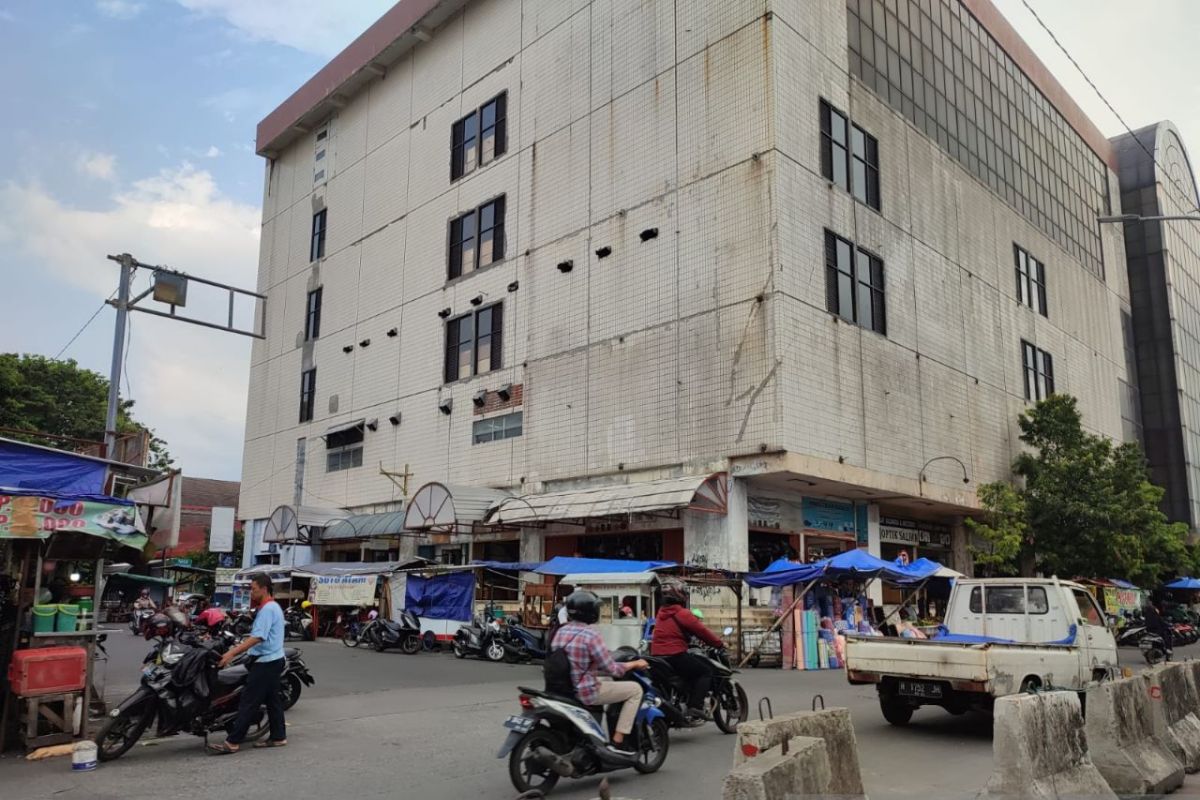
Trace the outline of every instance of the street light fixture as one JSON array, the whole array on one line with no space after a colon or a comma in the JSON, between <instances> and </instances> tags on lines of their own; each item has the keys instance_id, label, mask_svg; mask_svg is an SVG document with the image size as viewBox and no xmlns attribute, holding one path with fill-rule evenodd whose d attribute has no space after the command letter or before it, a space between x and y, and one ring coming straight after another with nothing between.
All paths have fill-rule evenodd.
<instances>
[{"instance_id":1,"label":"street light fixture","mask_svg":"<svg viewBox=\"0 0 1200 800\"><path fill-rule=\"evenodd\" d=\"M1200 222L1200 215L1165 215L1145 216L1134 214L1121 214L1123 215L1101 216L1097 217L1097 221L1101 223L1130 223L1145 222L1168 221L1185 221Z\"/></svg>"}]
</instances>

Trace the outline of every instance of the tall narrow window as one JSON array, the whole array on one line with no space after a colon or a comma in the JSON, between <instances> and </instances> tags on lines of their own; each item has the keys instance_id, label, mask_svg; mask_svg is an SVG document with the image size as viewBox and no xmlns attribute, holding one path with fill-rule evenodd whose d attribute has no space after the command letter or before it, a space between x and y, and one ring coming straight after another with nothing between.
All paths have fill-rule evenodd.
<instances>
[{"instance_id":1,"label":"tall narrow window","mask_svg":"<svg viewBox=\"0 0 1200 800\"><path fill-rule=\"evenodd\" d=\"M855 198L878 211L881 207L879 149L877 140L858 125L852 125L847 116L822 99L820 105L821 153L821 170L825 178L852 193Z\"/></svg>"},{"instance_id":2,"label":"tall narrow window","mask_svg":"<svg viewBox=\"0 0 1200 800\"><path fill-rule=\"evenodd\" d=\"M315 403L316 375L316 367L302 372L301 380L299 422L307 422L313 419Z\"/></svg>"},{"instance_id":3,"label":"tall narrow window","mask_svg":"<svg viewBox=\"0 0 1200 800\"><path fill-rule=\"evenodd\" d=\"M827 230L825 236L827 310L848 321L886 336L886 308L883 261L867 251L857 248L849 241Z\"/></svg>"},{"instance_id":4,"label":"tall narrow window","mask_svg":"<svg viewBox=\"0 0 1200 800\"><path fill-rule=\"evenodd\" d=\"M324 257L325 253L327 209L322 209L313 215L311 240L310 249L310 261L314 262Z\"/></svg>"},{"instance_id":5,"label":"tall narrow window","mask_svg":"<svg viewBox=\"0 0 1200 800\"><path fill-rule=\"evenodd\" d=\"M323 287L318 288L307 293L305 331L305 341L313 340L319 337Z\"/></svg>"},{"instance_id":6,"label":"tall narrow window","mask_svg":"<svg viewBox=\"0 0 1200 800\"><path fill-rule=\"evenodd\" d=\"M1014 252L1017 287L1017 298L1020 303L1029 307L1043 316L1048 316L1045 265L1019 246L1014 244Z\"/></svg>"},{"instance_id":7,"label":"tall narrow window","mask_svg":"<svg viewBox=\"0 0 1200 800\"><path fill-rule=\"evenodd\" d=\"M851 161L852 193L858 199L876 210L880 210L879 173L878 146L877 140L854 124L851 129L852 154Z\"/></svg>"},{"instance_id":8,"label":"tall narrow window","mask_svg":"<svg viewBox=\"0 0 1200 800\"><path fill-rule=\"evenodd\" d=\"M452 279L459 277L463 274L473 271L475 267L475 234L476 212L471 211L451 221L449 237L449 254L448 277Z\"/></svg>"},{"instance_id":9,"label":"tall narrow window","mask_svg":"<svg viewBox=\"0 0 1200 800\"><path fill-rule=\"evenodd\" d=\"M849 189L847 174L847 136L848 122L846 117L823 100L820 102L822 145L822 174L829 180L845 189Z\"/></svg>"},{"instance_id":10,"label":"tall narrow window","mask_svg":"<svg viewBox=\"0 0 1200 800\"><path fill-rule=\"evenodd\" d=\"M481 268L503 258L504 254L504 217L505 197L501 197L480 207L478 224L480 245L478 266Z\"/></svg>"},{"instance_id":11,"label":"tall narrow window","mask_svg":"<svg viewBox=\"0 0 1200 800\"><path fill-rule=\"evenodd\" d=\"M506 151L506 93L502 93L452 125L451 157L451 181L456 180L489 163Z\"/></svg>"},{"instance_id":12,"label":"tall narrow window","mask_svg":"<svg viewBox=\"0 0 1200 800\"><path fill-rule=\"evenodd\" d=\"M1053 361L1052 355L1026 341L1022 341L1022 351L1025 399L1032 401L1040 401L1055 393Z\"/></svg>"},{"instance_id":13,"label":"tall narrow window","mask_svg":"<svg viewBox=\"0 0 1200 800\"><path fill-rule=\"evenodd\" d=\"M503 320L501 304L495 304L446 322L446 347L444 377L447 383L475 375L482 374L498 369L502 366L502 338Z\"/></svg>"},{"instance_id":14,"label":"tall narrow window","mask_svg":"<svg viewBox=\"0 0 1200 800\"><path fill-rule=\"evenodd\" d=\"M503 259L505 251L504 229L505 199L504 195L452 220L449 226L448 279L452 280Z\"/></svg>"}]
</instances>

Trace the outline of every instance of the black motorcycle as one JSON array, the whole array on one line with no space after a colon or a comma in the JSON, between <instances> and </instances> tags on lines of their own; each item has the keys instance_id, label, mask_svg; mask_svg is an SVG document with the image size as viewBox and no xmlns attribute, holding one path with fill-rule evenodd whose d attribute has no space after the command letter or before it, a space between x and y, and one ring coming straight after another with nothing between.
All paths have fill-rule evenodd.
<instances>
[{"instance_id":1,"label":"black motorcycle","mask_svg":"<svg viewBox=\"0 0 1200 800\"><path fill-rule=\"evenodd\" d=\"M404 653L410 655L415 654L423 648L419 619L410 611L402 610L398 621L387 620L382 618L375 620L366 633L366 637L378 653L392 647L398 647Z\"/></svg>"},{"instance_id":2,"label":"black motorcycle","mask_svg":"<svg viewBox=\"0 0 1200 800\"><path fill-rule=\"evenodd\" d=\"M157 719L156 737L185 733L203 737L206 741L209 734L220 731L229 732L236 719L241 694L247 683L248 668L241 664L218 670L219 654L214 646L193 647L172 665L160 664L145 668L139 688L112 711L95 738L99 761L111 761L125 754ZM270 731L264 708L260 708L247 736L248 741L258 740Z\"/></svg>"},{"instance_id":3,"label":"black motorcycle","mask_svg":"<svg viewBox=\"0 0 1200 800\"><path fill-rule=\"evenodd\" d=\"M706 660L712 676L709 692L705 699L705 706L717 726L723 733L734 734L742 722L747 721L749 710L748 697L744 689L733 676L739 671L731 667L727 650L703 646L693 640L689 653ZM669 725L674 728L697 727L686 715L690 693L690 683L674 671L665 658L641 655L633 648L625 647L615 652L615 660L622 662L643 658L649 663L651 680L661 701L660 707ZM732 627L725 630L726 637L732 633Z\"/></svg>"},{"instance_id":4,"label":"black motorcycle","mask_svg":"<svg viewBox=\"0 0 1200 800\"><path fill-rule=\"evenodd\" d=\"M296 648L284 648L285 662L285 667L281 677L280 692L283 706L286 711L294 706L300 697L303 686L314 686L315 681L302 657L301 651Z\"/></svg>"},{"instance_id":5,"label":"black motorcycle","mask_svg":"<svg viewBox=\"0 0 1200 800\"><path fill-rule=\"evenodd\" d=\"M293 605L287 608L284 614L285 622L285 638L298 638L310 642L313 638L312 627L312 617L299 606Z\"/></svg>"},{"instance_id":6,"label":"black motorcycle","mask_svg":"<svg viewBox=\"0 0 1200 800\"><path fill-rule=\"evenodd\" d=\"M493 662L502 662L508 654L498 624L494 622L485 622L478 616L473 623L461 626L456 633L453 644L453 651L456 658L462 659L470 655L475 655Z\"/></svg>"},{"instance_id":7,"label":"black motorcycle","mask_svg":"<svg viewBox=\"0 0 1200 800\"><path fill-rule=\"evenodd\" d=\"M505 656L508 661L514 663L532 660L544 660L549 650L548 630L537 630L522 625L517 617L511 616L506 619L506 624L500 632L500 639L505 651Z\"/></svg>"}]
</instances>

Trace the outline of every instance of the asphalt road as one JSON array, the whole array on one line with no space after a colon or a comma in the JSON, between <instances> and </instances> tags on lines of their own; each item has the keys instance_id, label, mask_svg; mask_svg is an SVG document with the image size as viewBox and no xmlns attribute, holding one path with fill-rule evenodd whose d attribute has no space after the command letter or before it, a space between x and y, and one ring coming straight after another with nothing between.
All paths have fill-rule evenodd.
<instances>
[{"instance_id":1,"label":"asphalt road","mask_svg":"<svg viewBox=\"0 0 1200 800\"><path fill-rule=\"evenodd\" d=\"M0 799L166 800L223 794L354 800L371 798L508 800L516 795L508 780L506 762L493 757L503 738L504 717L518 712L516 685L541 685L540 668L455 659L448 654L379 653L322 642L301 645L317 681L288 716L290 745L284 749L246 752L217 760L204 754L200 738L181 736L137 746L121 759L90 773L73 773L66 757L29 764L12 755L0 759ZM983 787L992 767L990 718L978 715L952 716L937 708L920 709L907 729L892 728L880 716L872 687L850 687L840 671L798 672L763 669L742 673L754 709L761 697L770 697L776 714L809 708L816 693L829 705L851 709L866 788L873 798L971 798ZM614 795L644 798L719 798L721 781L731 765L734 739L708 726L692 731L672 732L670 756L660 773L643 777L629 771L609 775ZM139 664L148 647L121 630L111 635L106 695L116 702L136 686ZM561 782L552 797L569 799L595 797L598 778ZM1137 651L1123 651L1123 660L1136 664Z\"/></svg>"}]
</instances>

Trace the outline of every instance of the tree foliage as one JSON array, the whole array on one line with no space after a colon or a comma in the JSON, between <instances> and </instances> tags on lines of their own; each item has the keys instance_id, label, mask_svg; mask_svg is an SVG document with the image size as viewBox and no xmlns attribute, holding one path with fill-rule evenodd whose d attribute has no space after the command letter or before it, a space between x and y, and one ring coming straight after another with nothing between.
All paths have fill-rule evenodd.
<instances>
[{"instance_id":1,"label":"tree foliage","mask_svg":"<svg viewBox=\"0 0 1200 800\"><path fill-rule=\"evenodd\" d=\"M993 574L1033 574L1034 570L1066 577L1120 577L1153 587L1165 576L1190 568L1186 524L1168 522L1159 505L1165 491L1151 483L1142 450L1135 442L1115 445L1110 439L1085 432L1076 399L1066 395L1053 395L1019 416L1020 438L1027 448L1012 463L1016 484L996 483L981 486L979 496L986 513L983 520L969 523L983 544L972 549L981 568Z\"/></svg>"},{"instance_id":2,"label":"tree foliage","mask_svg":"<svg viewBox=\"0 0 1200 800\"><path fill-rule=\"evenodd\" d=\"M67 449L73 449L78 445L72 439L103 441L109 381L97 372L82 368L73 360L60 361L37 355L4 353L0 355L0 427L46 434L42 436L25 436L9 432L10 437ZM154 435L152 431L133 418L134 400L122 399L118 411L118 432L147 431L150 435L150 452L147 466L164 470L173 463L165 442Z\"/></svg>"}]
</instances>

